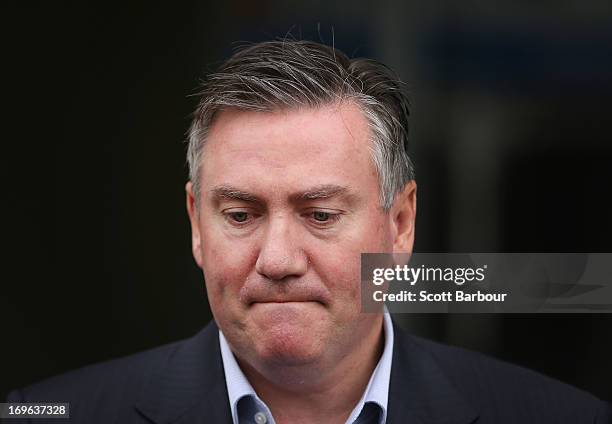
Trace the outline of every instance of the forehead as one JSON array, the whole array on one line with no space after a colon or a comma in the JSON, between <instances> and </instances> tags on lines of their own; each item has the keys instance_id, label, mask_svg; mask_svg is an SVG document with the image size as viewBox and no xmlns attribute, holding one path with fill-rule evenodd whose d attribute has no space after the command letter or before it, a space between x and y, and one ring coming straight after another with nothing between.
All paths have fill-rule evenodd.
<instances>
[{"instance_id":1,"label":"forehead","mask_svg":"<svg viewBox=\"0 0 612 424\"><path fill-rule=\"evenodd\" d=\"M368 191L378 191L377 174L370 155L371 144L368 124L359 106L350 102L317 107L267 112L228 110L220 112L212 124L204 149L201 176L202 192L219 185L230 185L252 191L282 193L292 190L299 190L318 185L333 184Z\"/></svg>"}]
</instances>

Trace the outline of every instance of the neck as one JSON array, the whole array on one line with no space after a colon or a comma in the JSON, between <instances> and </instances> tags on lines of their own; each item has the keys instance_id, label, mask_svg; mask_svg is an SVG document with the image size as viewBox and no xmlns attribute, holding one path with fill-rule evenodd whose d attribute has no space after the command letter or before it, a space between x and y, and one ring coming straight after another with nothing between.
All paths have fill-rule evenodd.
<instances>
[{"instance_id":1,"label":"neck","mask_svg":"<svg viewBox=\"0 0 612 424\"><path fill-rule=\"evenodd\" d=\"M344 423L359 401L382 354L384 342L382 315L366 337L350 348L340 357L304 366L282 368L276 367L271 370L266 370L262 373L245 362L240 362L241 368L258 395L270 408L277 424L294 423Z\"/></svg>"}]
</instances>

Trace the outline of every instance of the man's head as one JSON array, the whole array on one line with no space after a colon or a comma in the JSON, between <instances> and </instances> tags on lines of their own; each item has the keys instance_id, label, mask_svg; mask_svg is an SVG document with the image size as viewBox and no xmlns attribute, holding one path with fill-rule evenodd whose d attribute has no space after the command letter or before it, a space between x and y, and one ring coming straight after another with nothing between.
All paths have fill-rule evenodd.
<instances>
[{"instance_id":1,"label":"man's head","mask_svg":"<svg viewBox=\"0 0 612 424\"><path fill-rule=\"evenodd\" d=\"M199 194L202 156L208 133L218 112L227 109L262 111L295 110L351 101L359 105L370 128L372 158L380 180L381 206L388 211L395 195L401 191L407 182L414 180L414 168L407 153L408 139L408 102L401 89L401 83L389 68L376 61L360 58L351 60L343 53L331 47L311 42L285 40L260 43L240 50L226 62L204 83L200 101L189 132L188 159L191 180L194 186L194 193Z\"/></svg>"},{"instance_id":2,"label":"man's head","mask_svg":"<svg viewBox=\"0 0 612 424\"><path fill-rule=\"evenodd\" d=\"M272 369L315 365L323 370L359 348L360 342L376 340L381 330L380 316L360 313L360 252L412 251L416 195L412 166L406 152L407 107L397 79L381 64L362 59L352 61L338 51L312 42L280 41L254 45L235 54L205 84L190 132L189 159L192 182L187 185L187 205L191 221L194 258L203 270L212 313L240 361L264 376Z\"/></svg>"}]
</instances>

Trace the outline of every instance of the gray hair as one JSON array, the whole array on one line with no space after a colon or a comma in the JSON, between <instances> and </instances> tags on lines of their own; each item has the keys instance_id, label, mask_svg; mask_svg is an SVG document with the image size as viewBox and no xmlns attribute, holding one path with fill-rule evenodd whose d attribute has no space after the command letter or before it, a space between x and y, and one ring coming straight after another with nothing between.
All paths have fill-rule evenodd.
<instances>
[{"instance_id":1,"label":"gray hair","mask_svg":"<svg viewBox=\"0 0 612 424\"><path fill-rule=\"evenodd\" d=\"M401 89L401 81L388 67L374 60L360 58L352 60L335 48L313 42L292 40L279 40L253 44L242 48L223 64L203 82L199 103L189 130L187 157L196 205L200 198L200 172L203 150L207 134L218 111L231 108L255 111L271 111L289 108L316 107L348 100L355 101L361 108L368 122L371 133L371 154L379 179L381 207L386 211L391 208L394 198L414 176L414 167L408 155L408 101Z\"/></svg>"}]
</instances>

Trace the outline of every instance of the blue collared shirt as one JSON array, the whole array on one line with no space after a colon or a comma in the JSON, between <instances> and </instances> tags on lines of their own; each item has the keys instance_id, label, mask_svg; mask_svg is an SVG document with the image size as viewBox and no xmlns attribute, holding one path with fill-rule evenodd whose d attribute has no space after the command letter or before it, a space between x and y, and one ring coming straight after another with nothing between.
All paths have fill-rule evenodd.
<instances>
[{"instance_id":1,"label":"blue collared shirt","mask_svg":"<svg viewBox=\"0 0 612 424\"><path fill-rule=\"evenodd\" d=\"M219 329L219 336L221 352L230 407L234 424L276 424L269 408L258 396L240 368L222 332ZM367 386L361 398L347 419L346 424L382 424L386 423L389 384L391 371L394 336L392 322L389 314L384 312L384 333L385 339L383 352L379 361L370 378Z\"/></svg>"}]
</instances>

